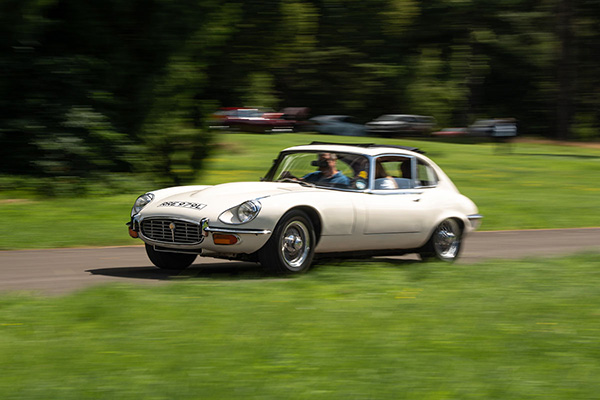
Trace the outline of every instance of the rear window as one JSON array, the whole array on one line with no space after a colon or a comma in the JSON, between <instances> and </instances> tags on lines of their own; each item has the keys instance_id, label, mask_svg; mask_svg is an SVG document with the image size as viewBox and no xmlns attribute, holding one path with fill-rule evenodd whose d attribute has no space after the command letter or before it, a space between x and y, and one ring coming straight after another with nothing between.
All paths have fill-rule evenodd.
<instances>
[{"instance_id":1,"label":"rear window","mask_svg":"<svg viewBox=\"0 0 600 400\"><path fill-rule=\"evenodd\" d=\"M437 175L432 167L428 164L421 160L419 160L417 166L417 181L418 185L423 187L432 186L436 186L438 182Z\"/></svg>"}]
</instances>

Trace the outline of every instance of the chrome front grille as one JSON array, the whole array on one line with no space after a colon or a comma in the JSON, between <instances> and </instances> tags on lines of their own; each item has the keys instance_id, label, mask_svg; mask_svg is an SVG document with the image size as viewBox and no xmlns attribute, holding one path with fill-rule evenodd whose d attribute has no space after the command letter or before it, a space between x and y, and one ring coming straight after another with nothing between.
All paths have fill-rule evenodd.
<instances>
[{"instance_id":1,"label":"chrome front grille","mask_svg":"<svg viewBox=\"0 0 600 400\"><path fill-rule=\"evenodd\" d=\"M202 242L204 237L202 234L201 224L179 220L171 219L149 219L141 221L141 233L147 238L157 242L173 244L196 244Z\"/></svg>"}]
</instances>

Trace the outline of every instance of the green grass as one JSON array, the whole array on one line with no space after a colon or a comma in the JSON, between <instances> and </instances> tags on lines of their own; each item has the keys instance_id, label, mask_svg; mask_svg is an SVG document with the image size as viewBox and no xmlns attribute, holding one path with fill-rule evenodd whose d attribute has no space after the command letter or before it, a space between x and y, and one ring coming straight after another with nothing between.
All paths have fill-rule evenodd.
<instances>
[{"instance_id":1,"label":"green grass","mask_svg":"<svg viewBox=\"0 0 600 400\"><path fill-rule=\"evenodd\" d=\"M0 214L6 228L0 235L0 250L15 249L71 247L140 244L140 242L128 237L126 224L135 195L121 195L107 198L91 198L36 200L23 200L15 202L0 204Z\"/></svg>"},{"instance_id":2,"label":"green grass","mask_svg":"<svg viewBox=\"0 0 600 400\"><path fill-rule=\"evenodd\" d=\"M354 143L372 142L410 145L420 147L445 170L463 194L474 200L485 217L482 230L590 227L600 226L600 215L597 211L600 195L600 149L569 147L553 145L520 143L514 146L512 154L497 153L493 144L457 144L426 141L368 138L356 138L303 134L289 134L269 135L220 133L217 139L219 149L207 161L206 168L198 178L198 183L209 184L248 180L256 181L263 176L280 150L293 145L309 143L314 140ZM138 194L133 192L117 196L104 197L100 195L77 199L27 199L14 202L15 193L0 193L0 218L3 222L3 228L0 232L0 249L42 248L131 244L140 242L129 239L125 225L131 206Z\"/></svg>"},{"instance_id":3,"label":"green grass","mask_svg":"<svg viewBox=\"0 0 600 400\"><path fill-rule=\"evenodd\" d=\"M567 258L514 261L490 261L475 265L422 264L418 262L378 260L323 265L295 279L267 279L252 270L233 275L195 269L179 282L156 286L111 285L89 289L66 297L42 298L22 293L0 297L0 399L446 399L595 399L600 394L600 292L597 287L600 271L599 254L583 254Z\"/></svg>"}]
</instances>

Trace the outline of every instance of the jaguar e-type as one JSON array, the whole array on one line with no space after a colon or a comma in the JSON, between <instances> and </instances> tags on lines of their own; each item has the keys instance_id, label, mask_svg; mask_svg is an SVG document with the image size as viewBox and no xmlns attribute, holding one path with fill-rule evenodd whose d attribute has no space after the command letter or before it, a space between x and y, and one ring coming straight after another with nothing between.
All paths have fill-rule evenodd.
<instances>
[{"instance_id":1,"label":"jaguar e-type","mask_svg":"<svg viewBox=\"0 0 600 400\"><path fill-rule=\"evenodd\" d=\"M453 261L459 256L465 236L479 226L482 217L472 201L460 193L442 169L417 149L399 146L369 144L353 145L315 142L283 149L261 181L175 187L151 191L142 195L135 201L128 224L130 236L143 240L149 260L161 269L184 269L191 265L198 255L203 256L258 262L273 273L294 274L308 271L314 257L331 255L352 257L417 253L425 260Z\"/></svg>"}]
</instances>

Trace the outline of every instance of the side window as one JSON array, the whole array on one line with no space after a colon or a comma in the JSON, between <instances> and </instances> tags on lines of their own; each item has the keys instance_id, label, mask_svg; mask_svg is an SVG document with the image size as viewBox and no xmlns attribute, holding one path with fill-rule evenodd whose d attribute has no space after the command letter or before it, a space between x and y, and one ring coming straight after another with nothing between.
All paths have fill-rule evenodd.
<instances>
[{"instance_id":1,"label":"side window","mask_svg":"<svg viewBox=\"0 0 600 400\"><path fill-rule=\"evenodd\" d=\"M374 190L395 190L412 188L413 185L411 168L412 160L410 157L394 156L382 156L375 159L374 176Z\"/></svg>"},{"instance_id":2,"label":"side window","mask_svg":"<svg viewBox=\"0 0 600 400\"><path fill-rule=\"evenodd\" d=\"M417 178L419 186L436 186L438 182L437 176L434 170L431 166L420 160L419 159L417 166Z\"/></svg>"}]
</instances>

